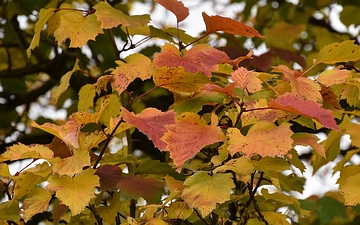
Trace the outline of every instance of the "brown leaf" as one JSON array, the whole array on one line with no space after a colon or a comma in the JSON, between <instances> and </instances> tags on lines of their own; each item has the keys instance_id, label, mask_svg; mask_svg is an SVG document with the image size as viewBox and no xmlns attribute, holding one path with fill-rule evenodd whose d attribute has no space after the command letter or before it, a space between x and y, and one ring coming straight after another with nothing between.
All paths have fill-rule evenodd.
<instances>
[{"instance_id":1,"label":"brown leaf","mask_svg":"<svg viewBox=\"0 0 360 225\"><path fill-rule=\"evenodd\" d=\"M219 15L213 16L208 16L204 11L202 14L206 27L206 32L208 33L212 33L218 31L222 31L226 33L245 36L248 37L252 37L256 36L262 39L265 38L258 31L253 28L246 25L245 24L230 18L218 16Z\"/></svg>"},{"instance_id":2,"label":"brown leaf","mask_svg":"<svg viewBox=\"0 0 360 225\"><path fill-rule=\"evenodd\" d=\"M184 20L189 15L189 11L187 7L185 7L183 3L176 0L154 0L158 3L164 7L168 10L175 14L178 23Z\"/></svg>"},{"instance_id":3,"label":"brown leaf","mask_svg":"<svg viewBox=\"0 0 360 225\"><path fill-rule=\"evenodd\" d=\"M158 203L162 195L164 190L163 183L154 178L148 178L140 177L133 175L129 176L125 176L118 182L117 187L120 187L121 191L126 194L130 197L136 199L140 197L144 198L148 203Z\"/></svg>"},{"instance_id":4,"label":"brown leaf","mask_svg":"<svg viewBox=\"0 0 360 225\"><path fill-rule=\"evenodd\" d=\"M123 178L121 168L117 166L113 165L105 165L98 167L95 174L99 176L100 178L100 189L104 191L108 191L108 190L112 191L116 191L118 187L117 186L118 182Z\"/></svg>"}]
</instances>

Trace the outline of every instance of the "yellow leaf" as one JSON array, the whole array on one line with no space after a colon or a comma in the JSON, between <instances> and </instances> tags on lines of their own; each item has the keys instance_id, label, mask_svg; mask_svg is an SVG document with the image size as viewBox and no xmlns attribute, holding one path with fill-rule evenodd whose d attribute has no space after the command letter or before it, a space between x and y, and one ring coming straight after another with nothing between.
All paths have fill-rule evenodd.
<instances>
[{"instance_id":1,"label":"yellow leaf","mask_svg":"<svg viewBox=\"0 0 360 225\"><path fill-rule=\"evenodd\" d=\"M116 27L120 25L126 26L130 26L134 28L138 28L141 26L145 25L149 22L150 16L148 15L134 16L130 16L126 15L121 11L114 8L109 4L106 2L100 2L92 8L96 9L95 13L94 13L97 18L98 21L101 22L101 28L104 29L110 29L114 27Z\"/></svg>"},{"instance_id":2,"label":"yellow leaf","mask_svg":"<svg viewBox=\"0 0 360 225\"><path fill-rule=\"evenodd\" d=\"M290 224L287 220L287 216L279 212L262 212L263 215L265 219L268 223L270 225L290 225Z\"/></svg>"},{"instance_id":3,"label":"yellow leaf","mask_svg":"<svg viewBox=\"0 0 360 225\"><path fill-rule=\"evenodd\" d=\"M318 55L316 62L316 64L322 63L329 64L333 64L341 62L356 61L360 60L360 46L354 43L354 40L347 40L340 43L336 42L325 46L321 49Z\"/></svg>"},{"instance_id":4,"label":"yellow leaf","mask_svg":"<svg viewBox=\"0 0 360 225\"><path fill-rule=\"evenodd\" d=\"M114 80L112 84L113 90L117 91L120 94L126 89L129 84L137 78L139 78L143 81L150 78L152 74L151 60L147 57L139 53L135 53L125 58L126 63L119 61L115 62L119 65L115 69L111 74L114 75Z\"/></svg>"},{"instance_id":5,"label":"yellow leaf","mask_svg":"<svg viewBox=\"0 0 360 225\"><path fill-rule=\"evenodd\" d=\"M328 86L336 84L343 84L352 73L352 71L344 69L342 69L338 67L337 67L330 70L325 70L324 72L320 73L319 78L318 76L317 81L324 85Z\"/></svg>"},{"instance_id":6,"label":"yellow leaf","mask_svg":"<svg viewBox=\"0 0 360 225\"><path fill-rule=\"evenodd\" d=\"M72 177L66 175L60 176L57 174L52 175L48 180L49 184L46 186L46 190L55 191L57 197L61 202L69 207L71 211L73 216L81 213L89 203L91 199L95 197L94 190L95 192L95 187L100 185L98 176L94 175L95 171L94 169L89 168L84 171L76 176Z\"/></svg>"},{"instance_id":7,"label":"yellow leaf","mask_svg":"<svg viewBox=\"0 0 360 225\"><path fill-rule=\"evenodd\" d=\"M94 103L94 98L96 94L94 86L91 84L87 84L83 86L82 86L78 94L79 96L78 107L78 111L88 111L89 108L93 107Z\"/></svg>"},{"instance_id":8,"label":"yellow leaf","mask_svg":"<svg viewBox=\"0 0 360 225\"><path fill-rule=\"evenodd\" d=\"M360 188L359 190L360 182L360 174L356 174L356 175L348 177L345 181L344 183L340 183L340 188L345 200L345 204L354 206L359 204L360 202Z\"/></svg>"},{"instance_id":9,"label":"yellow leaf","mask_svg":"<svg viewBox=\"0 0 360 225\"><path fill-rule=\"evenodd\" d=\"M167 225L167 223L164 223L166 222L158 218L152 218L148 220L145 224L146 225Z\"/></svg>"},{"instance_id":10,"label":"yellow leaf","mask_svg":"<svg viewBox=\"0 0 360 225\"><path fill-rule=\"evenodd\" d=\"M29 146L25 145L21 143L8 147L7 146L7 151L4 152L0 157L0 161L12 160L16 160L30 158L35 158L52 159L53 157L53 153L48 147L41 145L35 144L37 145Z\"/></svg>"},{"instance_id":11,"label":"yellow leaf","mask_svg":"<svg viewBox=\"0 0 360 225\"><path fill-rule=\"evenodd\" d=\"M67 72L66 74L62 76L60 80L60 84L55 90L51 91L50 103L55 105L60 96L68 87L70 83L70 79L73 73L80 69L79 65L78 67L79 59L77 58L73 68L72 70Z\"/></svg>"},{"instance_id":12,"label":"yellow leaf","mask_svg":"<svg viewBox=\"0 0 360 225\"><path fill-rule=\"evenodd\" d=\"M55 10L54 8L50 8L46 9L40 9L38 17L40 17L39 18L35 25L34 34L33 38L27 50L26 51L29 58L32 50L39 45L40 39L40 34L42 29L50 17L54 14Z\"/></svg>"},{"instance_id":13,"label":"yellow leaf","mask_svg":"<svg viewBox=\"0 0 360 225\"><path fill-rule=\"evenodd\" d=\"M259 154L261 156L267 156L274 157L280 155L282 156L287 154L292 147L293 140L290 138L293 133L289 128L291 124L284 123L277 127L277 126L270 122L260 121L252 126L248 132L246 136L242 135L238 129L234 128L228 129L229 145L228 149L231 155L233 155L238 152L243 153L246 157L250 157L255 154Z\"/></svg>"},{"instance_id":14,"label":"yellow leaf","mask_svg":"<svg viewBox=\"0 0 360 225\"><path fill-rule=\"evenodd\" d=\"M70 47L80 47L86 44L90 40L95 40L96 35L104 33L100 26L100 22L97 21L97 17L92 14L83 16L83 12L77 10L69 4L62 4L59 11L54 14L49 20L49 27L48 32L51 33L53 32L59 47L68 37L70 40Z\"/></svg>"},{"instance_id":15,"label":"yellow leaf","mask_svg":"<svg viewBox=\"0 0 360 225\"><path fill-rule=\"evenodd\" d=\"M302 31L306 30L306 25L304 24L295 25L287 23L283 21L278 21L280 22L275 23L272 27L264 29L265 43L266 41L267 46L275 47L283 49L294 49L293 44L298 38L299 40L299 36Z\"/></svg>"},{"instance_id":16,"label":"yellow leaf","mask_svg":"<svg viewBox=\"0 0 360 225\"><path fill-rule=\"evenodd\" d=\"M36 188L38 189L33 190L25 200L21 208L23 209L23 217L26 223L33 216L37 214L48 210L49 204L50 198L51 200L52 195L51 193L41 188Z\"/></svg>"},{"instance_id":17,"label":"yellow leaf","mask_svg":"<svg viewBox=\"0 0 360 225\"><path fill-rule=\"evenodd\" d=\"M67 175L71 176L75 174L78 174L82 172L83 167L88 166L90 166L90 157L89 153L86 149L82 148L73 151L73 156L72 156L62 159L58 157L48 161L53 165L52 167L53 173L56 173L60 175Z\"/></svg>"},{"instance_id":18,"label":"yellow leaf","mask_svg":"<svg viewBox=\"0 0 360 225\"><path fill-rule=\"evenodd\" d=\"M163 66L155 69L154 81L157 86L165 88L171 91L182 92L194 92L196 91L205 84L209 82L209 79L202 73L193 73L185 71L184 67L181 66L168 68L170 67Z\"/></svg>"},{"instance_id":19,"label":"yellow leaf","mask_svg":"<svg viewBox=\"0 0 360 225\"><path fill-rule=\"evenodd\" d=\"M230 199L231 189L235 187L234 183L233 183L231 174L214 174L213 176L209 176L206 172L200 171L185 180L184 185L186 186L183 191L182 198L190 207L194 208L198 208L202 215L204 217L211 213L212 210L216 208L216 203L220 204Z\"/></svg>"}]
</instances>

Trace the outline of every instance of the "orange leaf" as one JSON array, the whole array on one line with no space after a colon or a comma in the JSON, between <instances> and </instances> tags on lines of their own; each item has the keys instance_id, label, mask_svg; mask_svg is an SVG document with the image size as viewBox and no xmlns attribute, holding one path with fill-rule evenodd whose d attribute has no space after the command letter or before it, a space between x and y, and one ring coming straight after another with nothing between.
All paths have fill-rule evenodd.
<instances>
[{"instance_id":1,"label":"orange leaf","mask_svg":"<svg viewBox=\"0 0 360 225\"><path fill-rule=\"evenodd\" d=\"M201 86L200 90L205 90L208 92L206 93L212 92L216 92L223 93L228 95L232 95L234 94L235 86L237 84L233 83L229 83L225 88L220 87L219 85L213 84L207 83L209 84L205 84L202 88Z\"/></svg>"},{"instance_id":2,"label":"orange leaf","mask_svg":"<svg viewBox=\"0 0 360 225\"><path fill-rule=\"evenodd\" d=\"M174 46L170 44L165 44L162 48L163 52L156 55L154 60L154 64L156 68L164 66L171 67L175 67L180 66L184 67L186 71L194 73L203 72L207 77L211 77L211 71L214 71L218 69L217 64L221 62L227 62L231 63L231 60L228 55L224 52L216 49L207 44L200 44L192 48L188 51L181 57L179 54L179 50Z\"/></svg>"},{"instance_id":3,"label":"orange leaf","mask_svg":"<svg viewBox=\"0 0 360 225\"><path fill-rule=\"evenodd\" d=\"M294 70L290 70L287 66L283 65L275 66L273 71L278 72L282 72L286 81L289 81L292 88L292 92L301 96L309 100L316 101L321 101L322 97L320 93L321 88L320 85L313 80L309 79L305 77L302 77L302 72L298 70L292 71Z\"/></svg>"},{"instance_id":4,"label":"orange leaf","mask_svg":"<svg viewBox=\"0 0 360 225\"><path fill-rule=\"evenodd\" d=\"M213 16L208 16L204 11L202 14L204 21L206 25L206 32L208 33L212 33L218 31L222 31L226 33L245 36L248 37L252 37L256 36L262 39L265 38L258 31L253 28L246 25L245 24L230 18L218 16L219 15Z\"/></svg>"},{"instance_id":5,"label":"orange leaf","mask_svg":"<svg viewBox=\"0 0 360 225\"><path fill-rule=\"evenodd\" d=\"M232 80L236 83L236 87L237 86L244 90L246 89L251 93L257 92L257 91L261 90L262 87L261 82L262 84L261 80L256 77L256 72L249 71L245 68L244 67L240 67L235 71L231 73L231 76Z\"/></svg>"},{"instance_id":6,"label":"orange leaf","mask_svg":"<svg viewBox=\"0 0 360 225\"><path fill-rule=\"evenodd\" d=\"M344 83L347 79L351 75L352 71L344 69L341 69L341 67L337 67L330 70L327 70L321 73L317 79L320 83L326 86L330 86L336 84L340 84Z\"/></svg>"},{"instance_id":7,"label":"orange leaf","mask_svg":"<svg viewBox=\"0 0 360 225\"><path fill-rule=\"evenodd\" d=\"M175 14L178 23L184 20L189 15L189 11L187 7L185 7L183 3L176 0L154 0L158 3L164 7L168 10Z\"/></svg>"},{"instance_id":8,"label":"orange leaf","mask_svg":"<svg viewBox=\"0 0 360 225\"><path fill-rule=\"evenodd\" d=\"M261 156L268 156L272 157L279 156L285 156L292 147L293 140L290 138L293 133L289 128L291 124L283 123L278 127L273 123L262 121L257 122L249 130L246 136L242 135L239 129L233 128L229 128L227 134L229 138L229 145L228 149L231 155L233 155L238 152L242 153L249 158L254 154L258 154Z\"/></svg>"},{"instance_id":9,"label":"orange leaf","mask_svg":"<svg viewBox=\"0 0 360 225\"><path fill-rule=\"evenodd\" d=\"M291 112L296 114L305 116L316 120L320 122L324 127L332 129L337 131L341 131L340 130L334 119L334 117L331 110L323 109L320 104L314 101L306 100L294 94L294 93L289 92L282 95L275 100L271 99L269 103L269 108L275 109L279 109Z\"/></svg>"},{"instance_id":10,"label":"orange leaf","mask_svg":"<svg viewBox=\"0 0 360 225\"><path fill-rule=\"evenodd\" d=\"M148 135L148 136L153 142L155 146L161 150L165 150L167 144L160 139L166 131L165 125L175 124L175 113L171 110L164 113L154 108L147 108L140 113L136 115L128 111L124 108L122 108L122 116L126 122L135 126L141 131Z\"/></svg>"},{"instance_id":11,"label":"orange leaf","mask_svg":"<svg viewBox=\"0 0 360 225\"><path fill-rule=\"evenodd\" d=\"M216 118L212 118L213 123L209 126L205 124L207 123L196 114L187 112L182 114L176 118L176 124L165 125L167 131L161 139L166 143L166 150L170 151L170 156L174 161L175 166L182 166L186 160L190 159L204 147L206 146L223 140L223 134L220 128L216 126L215 122Z\"/></svg>"},{"instance_id":12,"label":"orange leaf","mask_svg":"<svg viewBox=\"0 0 360 225\"><path fill-rule=\"evenodd\" d=\"M292 137L294 141L293 145L310 146L321 156L325 158L326 158L325 150L323 145L318 144L319 139L316 135L312 134L299 132L299 133L294 134Z\"/></svg>"}]
</instances>

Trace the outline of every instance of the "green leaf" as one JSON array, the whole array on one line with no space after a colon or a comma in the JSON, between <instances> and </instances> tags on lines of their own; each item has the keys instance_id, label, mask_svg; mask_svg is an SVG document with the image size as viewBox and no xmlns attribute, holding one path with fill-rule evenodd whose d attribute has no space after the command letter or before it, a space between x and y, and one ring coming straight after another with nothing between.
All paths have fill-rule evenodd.
<instances>
[{"instance_id":1,"label":"green leaf","mask_svg":"<svg viewBox=\"0 0 360 225\"><path fill-rule=\"evenodd\" d=\"M212 103L217 102L215 103L221 104L223 101L225 97L226 96L220 93L212 92L210 93L199 93L195 96L189 99L186 99L175 103L169 108L173 109L176 113L180 114L184 112L194 112L196 113L202 110L202 107L207 103Z\"/></svg>"},{"instance_id":2,"label":"green leaf","mask_svg":"<svg viewBox=\"0 0 360 225\"><path fill-rule=\"evenodd\" d=\"M217 203L221 204L222 203L230 199L231 189L235 187L234 183L232 182L232 178L231 174L214 174L213 176L209 176L205 171L199 171L184 181L185 188L182 195L183 200L191 207L198 208L202 215L204 217L211 213L212 210L215 209Z\"/></svg>"},{"instance_id":3,"label":"green leaf","mask_svg":"<svg viewBox=\"0 0 360 225\"><path fill-rule=\"evenodd\" d=\"M1 218L0 222L3 224L9 224L5 221L9 221L20 222L20 211L19 206L17 202L15 203L8 201L9 202L4 202L0 203L0 218Z\"/></svg>"},{"instance_id":4,"label":"green leaf","mask_svg":"<svg viewBox=\"0 0 360 225\"><path fill-rule=\"evenodd\" d=\"M26 51L29 58L32 50L36 48L35 47L39 46L40 38L40 34L42 29L50 17L54 14L55 10L54 8L50 8L46 9L41 9L38 16L39 16L39 18L35 25L35 29L34 30L35 32L32 40L27 50Z\"/></svg>"},{"instance_id":5,"label":"green leaf","mask_svg":"<svg viewBox=\"0 0 360 225\"><path fill-rule=\"evenodd\" d=\"M321 49L316 60L316 64L324 63L325 64L333 64L341 62L357 61L360 60L360 46L355 44L353 40L347 40L340 43L336 42L325 46Z\"/></svg>"},{"instance_id":6,"label":"green leaf","mask_svg":"<svg viewBox=\"0 0 360 225\"><path fill-rule=\"evenodd\" d=\"M83 85L78 94L79 95L78 110L79 111L85 111L87 112L89 108L93 107L94 103L94 98L96 94L96 92L94 86L91 84L90 84Z\"/></svg>"},{"instance_id":7,"label":"green leaf","mask_svg":"<svg viewBox=\"0 0 360 225\"><path fill-rule=\"evenodd\" d=\"M61 94L66 91L68 87L70 84L70 79L73 73L80 69L79 65L79 59L76 59L76 61L72 70L63 75L60 80L60 84L56 89L51 91L50 103L52 104L56 104Z\"/></svg>"},{"instance_id":8,"label":"green leaf","mask_svg":"<svg viewBox=\"0 0 360 225\"><path fill-rule=\"evenodd\" d=\"M83 211L89 203L91 199L95 197L94 191L96 186L99 186L99 177L94 174L96 170L88 168L80 174L73 177L67 176L68 175L60 176L57 174L52 175L48 180L49 184L46 186L46 190L55 191L57 197L61 202L69 207L72 213L72 215L76 215Z\"/></svg>"}]
</instances>

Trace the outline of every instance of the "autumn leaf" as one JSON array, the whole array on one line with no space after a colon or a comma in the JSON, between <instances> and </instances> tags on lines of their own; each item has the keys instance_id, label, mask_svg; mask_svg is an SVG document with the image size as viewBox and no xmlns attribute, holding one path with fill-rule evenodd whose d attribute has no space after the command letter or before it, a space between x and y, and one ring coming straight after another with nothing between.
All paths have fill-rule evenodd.
<instances>
[{"instance_id":1,"label":"autumn leaf","mask_svg":"<svg viewBox=\"0 0 360 225\"><path fill-rule=\"evenodd\" d=\"M294 141L293 146L297 145L306 146L310 146L321 156L325 158L326 158L325 150L323 145L318 144L319 140L320 140L316 135L312 134L299 132L300 133L295 133L292 137L292 138Z\"/></svg>"},{"instance_id":2,"label":"autumn leaf","mask_svg":"<svg viewBox=\"0 0 360 225\"><path fill-rule=\"evenodd\" d=\"M164 7L168 10L175 14L175 15L177 19L177 23L178 23L186 19L189 14L189 11L187 7L185 7L183 3L179 1L175 0L154 0L158 3Z\"/></svg>"},{"instance_id":3,"label":"autumn leaf","mask_svg":"<svg viewBox=\"0 0 360 225\"><path fill-rule=\"evenodd\" d=\"M164 190L164 186L163 183L154 178L139 177L134 175L129 175L131 176L123 176L123 178L118 182L117 187L120 187L121 191L126 194L130 197L136 199L140 197L144 198L148 203L158 203Z\"/></svg>"},{"instance_id":4,"label":"autumn leaf","mask_svg":"<svg viewBox=\"0 0 360 225\"><path fill-rule=\"evenodd\" d=\"M188 72L181 66L177 67L169 67L163 66L165 67L160 67L155 69L155 74L153 78L154 82L156 86L165 88L171 91L180 92L193 92L197 91L200 87L209 82L209 78L208 78L200 72L196 73Z\"/></svg>"},{"instance_id":5,"label":"autumn leaf","mask_svg":"<svg viewBox=\"0 0 360 225\"><path fill-rule=\"evenodd\" d=\"M90 157L88 149L80 148L79 149L72 151L73 155L69 157L63 158L59 158L57 157L53 159L49 160L49 161L52 165L52 169L54 173L56 173L60 175L66 175L73 176L74 174L78 174L82 172L83 168L83 167L90 166Z\"/></svg>"},{"instance_id":6,"label":"autumn leaf","mask_svg":"<svg viewBox=\"0 0 360 225\"><path fill-rule=\"evenodd\" d=\"M360 174L356 174L347 178L344 182L340 183L340 187L341 193L342 193L345 200L345 205L350 205L354 206L359 204L360 202L360 189L358 188L360 184Z\"/></svg>"},{"instance_id":7,"label":"autumn leaf","mask_svg":"<svg viewBox=\"0 0 360 225\"><path fill-rule=\"evenodd\" d=\"M89 203L91 199L95 197L94 190L95 192L95 187L99 185L99 176L94 175L95 171L94 169L88 168L81 173L73 177L67 176L68 175L60 176L57 173L49 177L48 182L49 183L45 188L50 191L55 191L56 195L60 202L66 205L71 209L72 215L76 215L82 212Z\"/></svg>"},{"instance_id":8,"label":"autumn leaf","mask_svg":"<svg viewBox=\"0 0 360 225\"><path fill-rule=\"evenodd\" d=\"M290 129L290 124L286 123L282 123L279 127L272 123L263 121L259 121L253 125L245 136L241 134L239 129L233 128L228 128L227 134L230 144L228 148L230 154L233 155L238 152L243 153L246 157L250 158L252 155L257 154L264 157L267 156L273 157L278 156L285 156L292 147L293 140L290 138L293 133ZM277 138L281 136L281 139Z\"/></svg>"},{"instance_id":9,"label":"autumn leaf","mask_svg":"<svg viewBox=\"0 0 360 225\"><path fill-rule=\"evenodd\" d=\"M166 150L170 152L170 156L174 161L175 166L182 166L186 160L190 159L204 147L206 146L223 140L223 134L221 130L217 125L217 121L214 117L210 126L205 124L207 123L195 113L183 113L176 118L176 123L174 124L164 125L167 131L161 139L163 141L166 143Z\"/></svg>"},{"instance_id":10,"label":"autumn leaf","mask_svg":"<svg viewBox=\"0 0 360 225\"><path fill-rule=\"evenodd\" d=\"M110 190L111 191L116 191L118 187L117 186L118 182L122 179L122 171L120 167L119 166L111 165L104 165L99 167L98 167L95 174L99 176L100 178L100 186L101 190L106 191Z\"/></svg>"},{"instance_id":11,"label":"autumn leaf","mask_svg":"<svg viewBox=\"0 0 360 225\"><path fill-rule=\"evenodd\" d=\"M247 110L241 114L241 118L242 126L247 126L247 125L256 123L259 121L275 122L280 115L280 113L276 110L267 109L265 110L252 110L255 109L268 108L268 104L266 99L262 98L257 101L253 100L252 100L245 102L244 107Z\"/></svg>"},{"instance_id":12,"label":"autumn leaf","mask_svg":"<svg viewBox=\"0 0 360 225\"><path fill-rule=\"evenodd\" d=\"M279 72L283 73L285 80L285 81L289 81L292 88L292 92L305 98L309 100L316 101L322 101L322 97L320 93L321 88L320 85L313 80L310 79L302 76L302 72L299 70L291 70L286 66L284 65L274 66L273 72Z\"/></svg>"},{"instance_id":13,"label":"autumn leaf","mask_svg":"<svg viewBox=\"0 0 360 225\"><path fill-rule=\"evenodd\" d=\"M120 25L126 26L130 26L136 28L140 27L141 26L147 25L150 19L150 15L142 15L141 18L138 16L133 16L125 15L123 12L112 7L109 3L105 2L100 2L93 7L96 10L94 14L97 18L97 21L101 22L101 28L104 29L110 29L116 27Z\"/></svg>"},{"instance_id":14,"label":"autumn leaf","mask_svg":"<svg viewBox=\"0 0 360 225\"><path fill-rule=\"evenodd\" d=\"M37 214L48 210L50 199L51 201L52 194L49 192L41 188L36 188L38 189L33 190L29 196L25 199L23 204L21 207L23 210L23 217L25 221L26 222L32 218L33 216Z\"/></svg>"},{"instance_id":15,"label":"autumn leaf","mask_svg":"<svg viewBox=\"0 0 360 225\"><path fill-rule=\"evenodd\" d=\"M113 89L120 94L127 88L129 84L137 78L139 78L143 81L150 78L152 74L151 60L147 57L139 53L133 54L125 58L125 63L121 61L116 61L118 66L111 73L114 79L111 85Z\"/></svg>"},{"instance_id":16,"label":"autumn leaf","mask_svg":"<svg viewBox=\"0 0 360 225\"><path fill-rule=\"evenodd\" d=\"M50 17L54 14L55 10L54 8L50 8L46 9L42 8L43 9L40 9L37 22L35 24L34 35L30 44L27 50L26 51L28 57L30 57L31 53L31 51L35 49L38 45L39 47L40 38L40 34L42 30L42 29Z\"/></svg>"},{"instance_id":17,"label":"autumn leaf","mask_svg":"<svg viewBox=\"0 0 360 225\"><path fill-rule=\"evenodd\" d=\"M184 67L186 71L194 73L203 72L207 77L211 77L211 71L215 71L218 70L218 63L227 62L231 65L231 60L228 55L224 52L216 49L207 44L201 44L197 45L189 50L181 57L179 54L179 50L173 45L169 44L165 44L162 48L163 52L159 53L155 56L154 62L154 66L157 68L165 66L168 67L176 67L180 66Z\"/></svg>"},{"instance_id":18,"label":"autumn leaf","mask_svg":"<svg viewBox=\"0 0 360 225\"><path fill-rule=\"evenodd\" d=\"M258 31L253 28L246 25L245 24L230 18L218 16L219 15L213 16L208 16L204 11L202 14L206 27L206 31L207 33L211 33L219 31L222 31L226 33L245 36L248 37L252 37L256 36L262 39L265 38Z\"/></svg>"},{"instance_id":19,"label":"autumn leaf","mask_svg":"<svg viewBox=\"0 0 360 225\"><path fill-rule=\"evenodd\" d=\"M225 88L223 88L218 85L209 83L204 85L204 86L199 89L201 90L205 90L207 92L217 92L232 96L231 95L235 94L234 93L234 89L235 90L236 83L232 82L233 83L229 83Z\"/></svg>"},{"instance_id":20,"label":"autumn leaf","mask_svg":"<svg viewBox=\"0 0 360 225\"><path fill-rule=\"evenodd\" d=\"M165 127L167 125L175 124L175 113L171 110L164 113L154 108L147 108L143 110L140 114L136 115L128 111L124 108L122 108L122 116L126 122L135 126L141 131L147 134L149 138L153 141L154 145L161 150L165 150L166 144L161 138L167 130Z\"/></svg>"},{"instance_id":21,"label":"autumn leaf","mask_svg":"<svg viewBox=\"0 0 360 225\"><path fill-rule=\"evenodd\" d=\"M304 99L294 94L289 92L282 95L275 100L271 99L269 103L269 108L275 109L279 109L291 112L296 114L305 116L316 120L320 122L324 127L338 131L340 131L339 127L335 122L334 117L331 110L323 109L319 103L312 101L308 100L304 100Z\"/></svg>"},{"instance_id":22,"label":"autumn leaf","mask_svg":"<svg viewBox=\"0 0 360 225\"><path fill-rule=\"evenodd\" d=\"M33 158L37 159L40 158L47 159L51 159L54 157L54 153L47 147L42 145L37 144L30 146L25 145L21 143L20 143L7 147L6 151L2 154L0 156L0 162L6 161L9 160L13 160L13 161L21 159Z\"/></svg>"},{"instance_id":23,"label":"autumn leaf","mask_svg":"<svg viewBox=\"0 0 360 225\"><path fill-rule=\"evenodd\" d=\"M91 84L87 84L83 86L82 86L78 94L79 98L77 108L78 106L78 111L88 111L89 108L93 107L94 103L94 98L96 94L96 92L94 86Z\"/></svg>"},{"instance_id":24,"label":"autumn leaf","mask_svg":"<svg viewBox=\"0 0 360 225\"><path fill-rule=\"evenodd\" d=\"M70 40L70 47L80 47L86 44L90 40L95 40L96 35L104 33L100 26L100 22L97 21L97 17L93 14L88 15L84 16L82 12L75 9L71 4L64 3L60 6L60 10L55 13L49 18L48 23L48 32L53 33L59 47L68 37Z\"/></svg>"},{"instance_id":25,"label":"autumn leaf","mask_svg":"<svg viewBox=\"0 0 360 225\"><path fill-rule=\"evenodd\" d=\"M338 67L328 70L323 71L325 72L320 73L319 78L318 76L317 81L326 86L330 86L336 84L342 84L349 78L352 73L350 70L342 69L340 68L342 67Z\"/></svg>"},{"instance_id":26,"label":"autumn leaf","mask_svg":"<svg viewBox=\"0 0 360 225\"><path fill-rule=\"evenodd\" d=\"M61 94L66 91L68 87L70 84L70 79L73 73L80 69L79 64L78 66L79 60L78 58L77 58L75 63L73 69L62 76L60 80L60 84L56 89L51 91L50 103L52 104L56 104Z\"/></svg>"},{"instance_id":27,"label":"autumn leaf","mask_svg":"<svg viewBox=\"0 0 360 225\"><path fill-rule=\"evenodd\" d=\"M185 180L184 185L186 186L182 194L182 198L189 206L194 208L198 208L202 215L204 217L211 213L212 210L216 208L216 203L220 204L230 199L231 189L235 187L235 186L232 180L232 175L228 173L224 174L220 173L210 176L204 171L200 171Z\"/></svg>"},{"instance_id":28,"label":"autumn leaf","mask_svg":"<svg viewBox=\"0 0 360 225\"><path fill-rule=\"evenodd\" d=\"M13 204L13 203L9 201L5 201L1 203L0 204L0 218L1 218L4 225L7 224L7 220L10 221L20 221L20 212L19 204Z\"/></svg>"},{"instance_id":29,"label":"autumn leaf","mask_svg":"<svg viewBox=\"0 0 360 225\"><path fill-rule=\"evenodd\" d=\"M325 46L321 49L316 60L316 64L322 63L327 64L333 64L341 62L356 61L360 60L360 46L354 43L354 40L347 40L340 43L336 42Z\"/></svg>"},{"instance_id":30,"label":"autumn leaf","mask_svg":"<svg viewBox=\"0 0 360 225\"><path fill-rule=\"evenodd\" d=\"M257 91L261 90L262 86L261 83L262 83L260 79L256 78L258 73L250 71L243 67L240 67L231 74L231 78L235 83L237 87L239 87L244 90L248 90L251 93L257 92Z\"/></svg>"}]
</instances>

